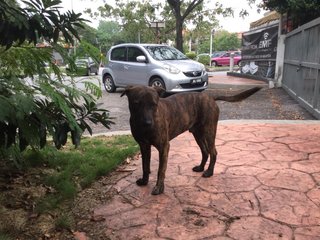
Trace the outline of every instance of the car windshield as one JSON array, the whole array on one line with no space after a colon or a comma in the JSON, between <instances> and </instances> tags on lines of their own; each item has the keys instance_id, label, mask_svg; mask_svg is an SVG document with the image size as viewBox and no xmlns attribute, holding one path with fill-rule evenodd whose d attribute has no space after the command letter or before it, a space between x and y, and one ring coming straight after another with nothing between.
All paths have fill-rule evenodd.
<instances>
[{"instance_id":1,"label":"car windshield","mask_svg":"<svg viewBox=\"0 0 320 240\"><path fill-rule=\"evenodd\" d=\"M88 60L86 59L78 59L74 62L77 64L87 64Z\"/></svg>"},{"instance_id":2,"label":"car windshield","mask_svg":"<svg viewBox=\"0 0 320 240\"><path fill-rule=\"evenodd\" d=\"M162 61L165 60L183 60L188 59L184 54L177 50L177 49L166 46L145 46L146 49L152 57L153 58L156 60Z\"/></svg>"},{"instance_id":3,"label":"car windshield","mask_svg":"<svg viewBox=\"0 0 320 240\"><path fill-rule=\"evenodd\" d=\"M222 56L225 52L214 52L212 55L212 57L218 57Z\"/></svg>"}]
</instances>

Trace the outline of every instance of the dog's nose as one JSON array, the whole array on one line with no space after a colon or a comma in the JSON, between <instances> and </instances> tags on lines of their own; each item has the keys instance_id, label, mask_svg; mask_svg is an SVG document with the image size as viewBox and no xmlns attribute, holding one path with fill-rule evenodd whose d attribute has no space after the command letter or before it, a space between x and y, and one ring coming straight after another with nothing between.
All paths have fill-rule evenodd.
<instances>
[{"instance_id":1,"label":"dog's nose","mask_svg":"<svg viewBox=\"0 0 320 240\"><path fill-rule=\"evenodd\" d=\"M152 120L150 119L144 119L144 125L149 126L153 125L152 124Z\"/></svg>"}]
</instances>

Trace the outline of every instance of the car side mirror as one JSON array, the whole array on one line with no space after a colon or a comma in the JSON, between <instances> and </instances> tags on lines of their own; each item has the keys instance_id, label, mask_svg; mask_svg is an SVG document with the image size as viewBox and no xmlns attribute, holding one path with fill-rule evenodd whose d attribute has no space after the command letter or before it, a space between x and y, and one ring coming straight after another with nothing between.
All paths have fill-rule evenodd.
<instances>
[{"instance_id":1,"label":"car side mirror","mask_svg":"<svg viewBox=\"0 0 320 240\"><path fill-rule=\"evenodd\" d=\"M147 61L146 62L146 57L142 55L141 55L136 58L137 60L137 62L141 62L142 64L142 62L146 63Z\"/></svg>"}]
</instances>

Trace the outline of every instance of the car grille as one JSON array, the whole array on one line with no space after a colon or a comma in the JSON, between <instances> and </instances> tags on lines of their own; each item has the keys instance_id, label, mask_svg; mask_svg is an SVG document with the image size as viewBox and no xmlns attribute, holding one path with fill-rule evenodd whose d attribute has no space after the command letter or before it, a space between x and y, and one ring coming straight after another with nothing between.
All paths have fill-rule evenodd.
<instances>
[{"instance_id":1,"label":"car grille","mask_svg":"<svg viewBox=\"0 0 320 240\"><path fill-rule=\"evenodd\" d=\"M180 86L184 89L197 88L206 86L206 82L201 82L199 83L194 84L188 83L180 84Z\"/></svg>"},{"instance_id":2,"label":"car grille","mask_svg":"<svg viewBox=\"0 0 320 240\"><path fill-rule=\"evenodd\" d=\"M185 76L190 77L200 77L202 73L202 71L190 71L188 72L183 72Z\"/></svg>"}]
</instances>

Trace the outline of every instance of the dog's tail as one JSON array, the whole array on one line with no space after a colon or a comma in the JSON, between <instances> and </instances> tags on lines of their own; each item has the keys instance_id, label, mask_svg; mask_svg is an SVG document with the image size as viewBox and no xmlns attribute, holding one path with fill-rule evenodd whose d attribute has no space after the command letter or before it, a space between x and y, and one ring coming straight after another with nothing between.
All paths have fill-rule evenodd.
<instances>
[{"instance_id":1,"label":"dog's tail","mask_svg":"<svg viewBox=\"0 0 320 240\"><path fill-rule=\"evenodd\" d=\"M238 94L230 96L214 96L214 99L217 101L221 100L219 101L236 102L241 101L247 98L255 93L261 89L261 87L256 87L249 89L242 92Z\"/></svg>"}]
</instances>

